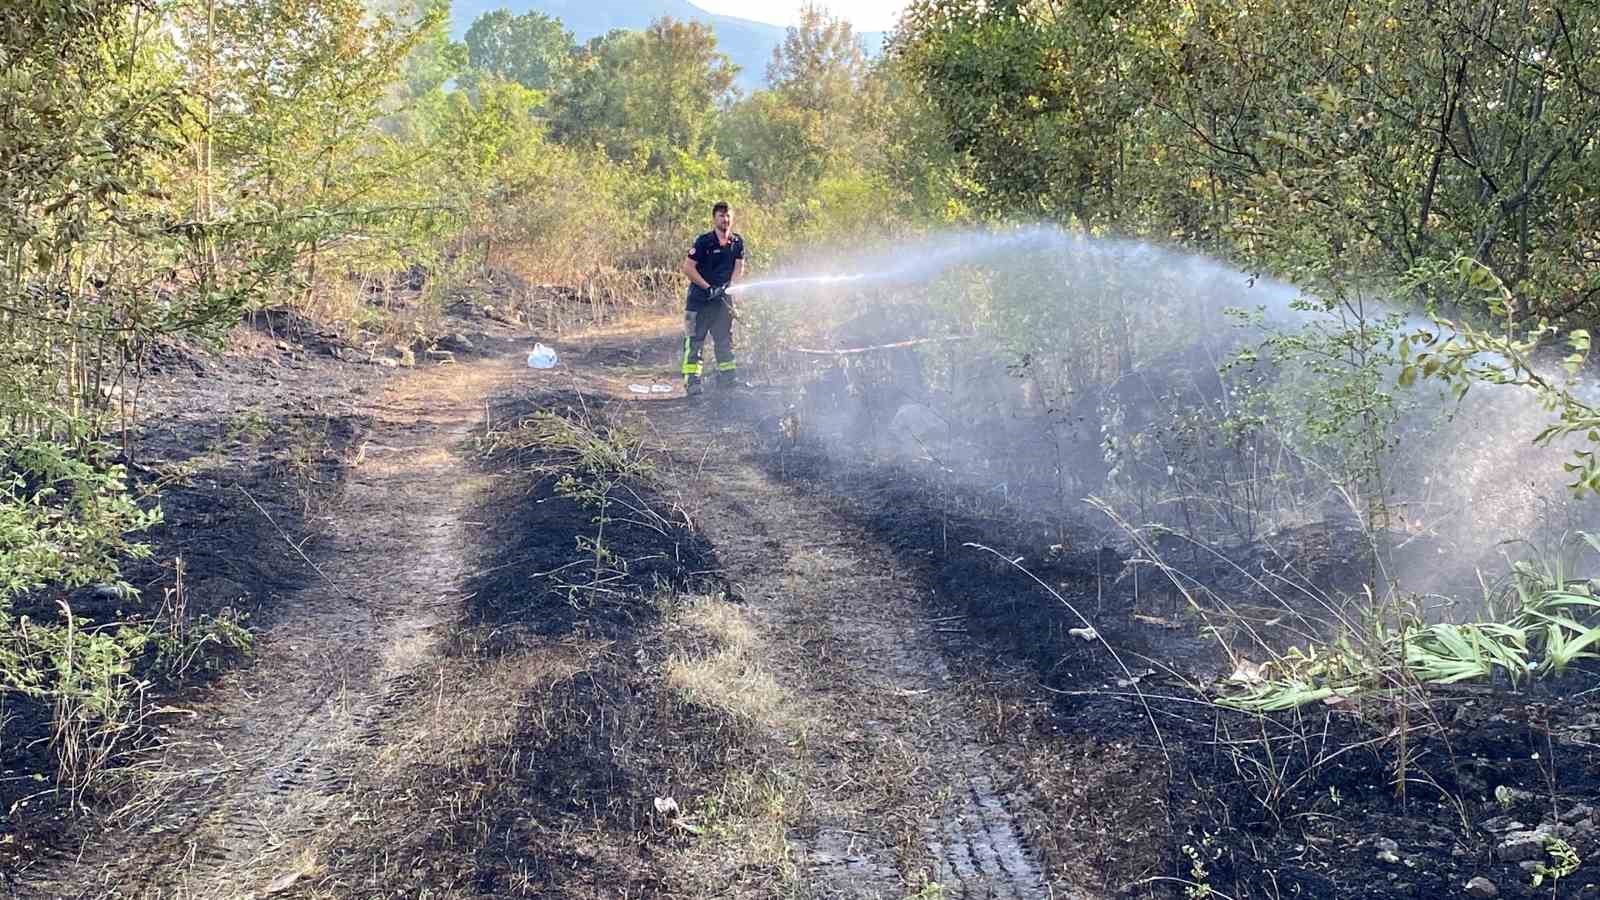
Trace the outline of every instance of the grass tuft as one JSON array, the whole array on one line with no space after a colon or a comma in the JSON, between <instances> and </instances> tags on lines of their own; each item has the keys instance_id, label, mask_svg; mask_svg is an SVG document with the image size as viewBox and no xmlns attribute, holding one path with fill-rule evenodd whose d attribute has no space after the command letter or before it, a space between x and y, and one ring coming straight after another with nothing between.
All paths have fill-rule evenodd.
<instances>
[{"instance_id":1,"label":"grass tuft","mask_svg":"<svg viewBox=\"0 0 1600 900\"><path fill-rule=\"evenodd\" d=\"M749 723L774 726L780 722L786 695L775 679L758 662L763 656L762 643L747 613L741 608L717 598L702 598L690 604L680 614L678 623L709 638L710 648L675 652L667 662L667 683L691 702L719 711L735 719Z\"/></svg>"}]
</instances>

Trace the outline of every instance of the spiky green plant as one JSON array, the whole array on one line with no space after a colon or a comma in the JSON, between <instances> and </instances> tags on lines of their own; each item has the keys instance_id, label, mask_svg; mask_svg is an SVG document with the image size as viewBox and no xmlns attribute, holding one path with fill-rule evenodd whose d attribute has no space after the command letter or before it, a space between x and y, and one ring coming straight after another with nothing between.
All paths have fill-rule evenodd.
<instances>
[{"instance_id":1,"label":"spiky green plant","mask_svg":"<svg viewBox=\"0 0 1600 900\"><path fill-rule=\"evenodd\" d=\"M1489 594L1489 617L1482 621L1456 624L1408 621L1396 628L1374 623L1370 640L1353 641L1348 635L1324 644L1292 649L1267 666L1267 675L1232 691L1218 702L1236 708L1264 712L1285 710L1339 696L1351 696L1389 688L1411 679L1425 685L1443 685L1503 678L1515 687L1531 679L1561 676L1578 660L1600 658L1600 603L1590 579L1575 577L1574 541L1563 541L1557 551L1514 562L1505 584ZM1600 553L1600 537L1580 533L1581 545Z\"/></svg>"}]
</instances>

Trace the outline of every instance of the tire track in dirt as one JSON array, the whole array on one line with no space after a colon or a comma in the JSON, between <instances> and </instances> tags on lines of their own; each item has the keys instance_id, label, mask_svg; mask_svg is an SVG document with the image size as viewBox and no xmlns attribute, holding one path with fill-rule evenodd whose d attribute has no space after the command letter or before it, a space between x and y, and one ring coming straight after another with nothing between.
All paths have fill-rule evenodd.
<instances>
[{"instance_id":1,"label":"tire track in dirt","mask_svg":"<svg viewBox=\"0 0 1600 900\"><path fill-rule=\"evenodd\" d=\"M636 403L674 459L683 481L681 502L716 548L726 578L768 637L780 679L797 688L796 705L807 709L807 745L817 745L808 800L814 822L791 836L818 897L899 897L934 882L947 898L1007 898L1017 900L1073 896L1047 880L1012 809L1023 798L960 707L933 626L925 620L927 586L899 571L892 552L795 485L773 480L757 464L741 422L713 399L700 403ZM874 776L899 785L871 795L851 786Z\"/></svg>"},{"instance_id":2,"label":"tire track in dirt","mask_svg":"<svg viewBox=\"0 0 1600 900\"><path fill-rule=\"evenodd\" d=\"M198 704L191 722L175 726L147 771L141 796L120 814L117 826L93 837L78 852L62 854L25 870L18 897L253 896L284 885L315 864L300 854L309 837L347 817L349 773L384 748L381 727L388 713L434 691L421 675L445 625L457 621L462 601L459 590L474 543L471 513L483 479L470 471L458 445L483 424L485 397L504 392L520 371L503 362L441 367L410 372L390 383L375 409L376 421L328 518L327 529L307 549L325 575L285 601L276 625L258 636L254 665L229 677Z\"/></svg>"}]
</instances>

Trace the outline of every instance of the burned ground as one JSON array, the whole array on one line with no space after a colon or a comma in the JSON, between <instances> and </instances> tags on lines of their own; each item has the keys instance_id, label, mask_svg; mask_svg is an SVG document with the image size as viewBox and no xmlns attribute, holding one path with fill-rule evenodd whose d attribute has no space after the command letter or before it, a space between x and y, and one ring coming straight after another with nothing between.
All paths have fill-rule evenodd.
<instances>
[{"instance_id":1,"label":"burned ground","mask_svg":"<svg viewBox=\"0 0 1600 900\"><path fill-rule=\"evenodd\" d=\"M241 625L257 635L255 653L239 653L209 641L178 662L146 655L134 717L110 762L73 811L62 792L52 791L48 711L24 702L8 708L4 726L5 774L0 793L8 812L0 829L0 873L19 894L109 896L142 882L150 870L196 854L181 843L218 808L208 796L233 792L241 799L253 795L221 772L246 772L229 745L249 756L251 733L276 734L284 754L281 784L340 781L328 765L298 758L299 732L308 728L314 742L319 709L342 705L349 675L371 667L373 655L358 641L343 654L316 649L348 638L372 596L385 590L381 575L341 571L339 560L381 552L386 529L368 526L406 517L392 495L349 489L350 473L372 468L397 449L393 424L374 434L374 423L395 418L384 406L389 384L404 370L291 316L260 314L236 332L225 355L183 345L163 346L142 389L139 422L129 464L137 482L159 488L164 521L144 536L154 549L149 562L130 565L123 574L143 595L138 601L114 600L106 591L86 590L70 597L75 614L112 622L157 618L164 629L201 639L216 620ZM141 836L124 847L126 859L93 876L98 858L69 850L102 832L125 835L131 830ZM471 317L457 325L491 347L509 327ZM259 710L228 709L230 692L257 681L289 692L245 688ZM230 747L222 760L200 761L194 747ZM307 630L312 639L274 643L274 636ZM220 836L216 852L226 856L232 836ZM189 764L200 765L198 782L183 775ZM425 433L438 426L425 423L405 428ZM180 560L183 603L176 603Z\"/></svg>"},{"instance_id":2,"label":"burned ground","mask_svg":"<svg viewBox=\"0 0 1600 900\"><path fill-rule=\"evenodd\" d=\"M282 612L279 601L317 577L283 535L314 534L328 500L339 492L346 465L370 426L365 400L381 383L380 369L344 364L327 352L338 345L326 333L293 331L285 318L264 315L240 331L233 352L222 355L188 345L162 344L152 355L152 373L141 390L137 435L128 464L133 483L158 492L163 521L141 537L153 548L149 560L127 566L123 576L139 593L137 600L90 588L63 597L44 591L17 604L18 614L53 614L57 601L66 600L78 617L101 624L145 620L168 613L162 599L178 585L177 560L182 560L187 622L236 617L251 629L269 626ZM0 725L0 808L9 811L0 828L0 871L27 865L35 850L65 841L73 816L60 795L45 790L49 781L27 775L53 771L47 709L24 699L10 707ZM222 668L238 664L240 656L217 647L194 668L178 672L151 664L142 703L150 710L181 701ZM144 721L125 749L136 754L162 726L160 714ZM299 548L314 557L322 549L312 540ZM90 795L91 808L104 808L109 797Z\"/></svg>"},{"instance_id":3,"label":"burned ground","mask_svg":"<svg viewBox=\"0 0 1600 900\"><path fill-rule=\"evenodd\" d=\"M669 324L562 341L558 370L531 373L515 355L531 338L504 326L468 339L482 355L399 375L334 360L315 362L270 334L251 357L169 359L162 451L149 453L148 472L171 472L172 458L202 459L170 487L155 561L138 584L161 587L160 561L182 552L198 610L246 609L260 637L253 659L162 690L198 714L153 744L169 794L101 826L30 803L5 824L18 896L134 896L181 888L196 896L432 896L1039 897L1050 896L1445 897L1484 875L1507 897L1579 894L1598 881L1585 861L1600 849L1600 773L1588 752L1600 736L1587 670L1531 693L1492 688L1433 691L1426 705L1374 697L1260 716L1215 707L1203 691L1232 668L1196 613L1095 511L1062 505L1053 474L1031 483L1007 472L1005 492L923 460L885 460L871 435L819 435L790 419L808 394L803 377L693 402L627 390L666 379L677 342ZM485 452L535 414L574 418L644 436L656 469L627 495L659 516L607 530L604 581L562 575L594 564L577 542L597 525L536 444ZM1360 575L1359 551L1337 522L1317 523L1185 561L1190 576L1235 599L1271 572L1297 572L1330 593ZM1562 860L1513 836L1542 825L1581 861L1554 879ZM231 398L206 412L207 389ZM1083 639L1084 618L1106 642Z\"/></svg>"},{"instance_id":4,"label":"burned ground","mask_svg":"<svg viewBox=\"0 0 1600 900\"><path fill-rule=\"evenodd\" d=\"M1458 895L1470 878L1488 876L1504 896L1543 896L1552 889L1548 873L1537 888L1532 873L1556 865L1546 854L1509 849L1507 834L1543 826L1585 859L1600 849L1594 806L1600 787L1591 755L1592 693L1600 674L1589 668L1529 693L1500 688L1433 692L1424 702L1381 700L1260 716L1215 707L1205 694L1232 665L1185 600L1159 571L1145 567L1142 591L1126 561L1143 553L1090 515L1064 515L1050 502L1002 501L948 470L873 462L870 448L854 459L840 456L838 438L758 454L768 469L813 491L895 551L898 562L934 584L930 613L960 624L944 648L993 678L994 653L1030 665L1029 676L1054 697L1047 703L1013 694L1016 721L1035 734L1001 739L1026 745L1040 738L1054 750L1030 767L1026 752L1012 757L1036 784L1068 784L1071 800L1037 838L1078 848L1098 825L1123 843L1097 860L1105 891L1180 895L1208 888L1233 897L1433 897ZM1260 605L1263 620L1291 616L1327 621L1317 598L1338 598L1370 579L1371 553L1361 532L1337 519L1283 530L1259 541L1192 552L1181 540L1168 547L1203 610L1213 597ZM1580 868L1564 873L1557 895L1600 889L1600 877ZM1100 645L1072 635L1083 614L1128 663L1131 674ZM1046 477L1031 487L1012 482L1011 498L1051 498L1052 481ZM1008 455L1012 446L997 434L990 453ZM1412 539L1409 553L1428 553L1432 546Z\"/></svg>"},{"instance_id":5,"label":"burned ground","mask_svg":"<svg viewBox=\"0 0 1600 900\"><path fill-rule=\"evenodd\" d=\"M586 637L622 636L651 623L653 608L638 599L651 592L719 593L715 552L672 505L663 501L649 484L631 484L622 489L641 512L613 511L604 543L617 560L616 594L584 589L580 579L562 578L563 572L576 569L580 551L576 538L594 533L599 512L560 490L561 460L547 449L533 447L489 452L481 466L509 477L498 478L484 512L484 530L495 537L493 550L467 584L469 621L500 634L523 629L551 638L577 632ZM556 391L502 401L493 413L509 429L537 413L571 417L585 417L590 400L570 391ZM660 517L648 526L636 522L651 512Z\"/></svg>"},{"instance_id":6,"label":"burned ground","mask_svg":"<svg viewBox=\"0 0 1600 900\"><path fill-rule=\"evenodd\" d=\"M668 653L664 622L674 604L692 592L715 592L715 561L703 539L681 522L665 531L614 522L607 543L624 575L591 592L556 577L579 554L573 538L593 531L595 511L556 491L556 476L540 470L542 450L479 454L475 465L492 480L472 515L485 538L461 589L466 603L436 658L368 737L374 745L392 748L357 771L351 791L356 825L317 841L316 891L339 895L410 897L424 894L606 896L663 896L670 893L661 859L688 836L650 802L657 796L695 796L729 766L739 767L740 726L715 712L679 701L663 688L658 671ZM493 417L509 429L534 412L569 412L584 401L570 393L541 391L496 401ZM636 484L635 497L666 510L647 484Z\"/></svg>"}]
</instances>

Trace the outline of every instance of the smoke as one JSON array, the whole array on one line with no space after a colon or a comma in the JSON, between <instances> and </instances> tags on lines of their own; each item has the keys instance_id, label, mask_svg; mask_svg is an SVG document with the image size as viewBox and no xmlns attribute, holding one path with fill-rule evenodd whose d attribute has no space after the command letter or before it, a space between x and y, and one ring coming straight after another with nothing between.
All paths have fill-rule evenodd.
<instances>
[{"instance_id":1,"label":"smoke","mask_svg":"<svg viewBox=\"0 0 1600 900\"><path fill-rule=\"evenodd\" d=\"M812 378L797 402L814 437L832 452L915 468L1050 517L1086 517L1088 496L1106 498L1132 522L1162 522L1215 544L1272 541L1274 533L1334 516L1367 516L1371 505L1352 495L1375 485L1346 483L1353 468L1349 433L1316 433L1318 419L1357 399L1338 373L1351 363L1292 342L1272 344L1272 335L1347 334L1358 314L1379 333L1373 352L1390 354L1402 333L1431 325L1378 304L1328 306L1283 283L1245 273L1216 260L1139 241L1087 237L1042 227L935 234L871 250L829 248L830 267L794 265L738 287L743 315L789 316L765 337L840 350L812 356ZM1503 573L1509 542L1555 543L1564 532L1598 525L1592 505L1572 500L1562 465L1584 438L1537 448L1532 442L1551 417L1520 387L1477 385L1459 403L1436 383L1400 390L1392 367L1367 389L1393 396L1394 420L1385 423L1378 468L1390 537L1398 549L1396 578L1403 590L1470 594L1479 573Z\"/></svg>"}]
</instances>

